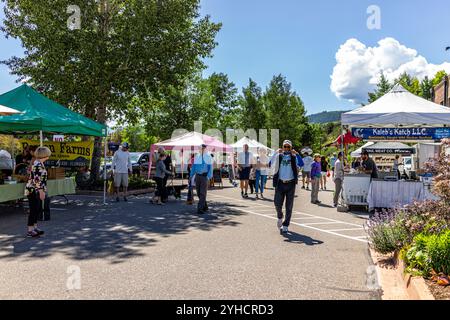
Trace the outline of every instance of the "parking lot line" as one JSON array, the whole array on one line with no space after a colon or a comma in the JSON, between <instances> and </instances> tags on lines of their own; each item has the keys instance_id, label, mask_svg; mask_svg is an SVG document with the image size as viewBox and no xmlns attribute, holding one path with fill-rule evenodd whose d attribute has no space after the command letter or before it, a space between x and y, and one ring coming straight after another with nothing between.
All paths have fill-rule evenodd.
<instances>
[{"instance_id":1,"label":"parking lot line","mask_svg":"<svg viewBox=\"0 0 450 320\"><path fill-rule=\"evenodd\" d=\"M336 224L347 224L344 222L332 222L329 221L325 222L319 222L309 223L305 223L305 225L321 225Z\"/></svg>"},{"instance_id":2,"label":"parking lot line","mask_svg":"<svg viewBox=\"0 0 450 320\"><path fill-rule=\"evenodd\" d=\"M332 222L341 222L351 226L360 227L361 227L361 225L353 223L340 221L339 220L323 217L311 214L298 211L293 211L293 214L302 215L309 217L313 217L318 218ZM241 202L248 204L249 204L247 200L237 200L233 198L225 196L214 194L212 195L214 196L230 200ZM262 204L258 204L253 206L253 208L258 207L263 207L275 209L271 206L270 206Z\"/></svg>"},{"instance_id":3,"label":"parking lot line","mask_svg":"<svg viewBox=\"0 0 450 320\"><path fill-rule=\"evenodd\" d=\"M364 230L364 228L360 227L362 228L356 228L340 229L333 229L328 231L331 231L335 232L346 231L353 231L360 230Z\"/></svg>"},{"instance_id":4,"label":"parking lot line","mask_svg":"<svg viewBox=\"0 0 450 320\"><path fill-rule=\"evenodd\" d=\"M291 225L294 225L302 227L321 232L348 239L355 241L366 243L368 242L366 236L362 236L354 237L343 234L337 232L319 228L311 225L312 224L304 224L293 221L292 220ZM236 207L235 209L243 212L273 220L277 220L277 218L272 215L267 215L250 210L247 208L242 208ZM219 198L227 199L235 201L248 202L244 200L237 200L233 198L228 197L219 195L212 195ZM362 226L360 225L344 222L332 219L328 220L335 220L333 222L342 224L353 225L362 228ZM305 214L311 217L322 218L324 217ZM265 205L259 204L258 206L270 207ZM330 221L326 224L331 224L331 221ZM328 219L327 217L323 219ZM322 224L324 223L319 223Z\"/></svg>"}]
</instances>

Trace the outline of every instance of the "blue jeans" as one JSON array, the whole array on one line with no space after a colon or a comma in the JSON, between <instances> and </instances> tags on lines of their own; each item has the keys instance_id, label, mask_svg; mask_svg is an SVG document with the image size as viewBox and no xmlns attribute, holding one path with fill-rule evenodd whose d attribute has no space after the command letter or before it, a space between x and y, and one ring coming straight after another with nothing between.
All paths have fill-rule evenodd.
<instances>
[{"instance_id":1,"label":"blue jeans","mask_svg":"<svg viewBox=\"0 0 450 320\"><path fill-rule=\"evenodd\" d=\"M259 189L261 190L260 193L263 193L264 191L264 187L266 183L267 179L267 175L261 175L261 171L260 170L256 170L256 177L255 192L258 193L259 193Z\"/></svg>"}]
</instances>

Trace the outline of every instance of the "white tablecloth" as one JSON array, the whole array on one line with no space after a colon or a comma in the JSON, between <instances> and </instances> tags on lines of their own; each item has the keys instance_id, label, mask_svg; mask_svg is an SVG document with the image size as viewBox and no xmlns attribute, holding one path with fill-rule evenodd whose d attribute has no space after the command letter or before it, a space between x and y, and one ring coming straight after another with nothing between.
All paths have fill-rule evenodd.
<instances>
[{"instance_id":1,"label":"white tablecloth","mask_svg":"<svg viewBox=\"0 0 450 320\"><path fill-rule=\"evenodd\" d=\"M395 181L372 181L369 190L368 199L369 209L380 208L390 208L401 207L412 203L415 201L423 201L434 197L431 193L426 191L424 184L421 182Z\"/></svg>"}]
</instances>

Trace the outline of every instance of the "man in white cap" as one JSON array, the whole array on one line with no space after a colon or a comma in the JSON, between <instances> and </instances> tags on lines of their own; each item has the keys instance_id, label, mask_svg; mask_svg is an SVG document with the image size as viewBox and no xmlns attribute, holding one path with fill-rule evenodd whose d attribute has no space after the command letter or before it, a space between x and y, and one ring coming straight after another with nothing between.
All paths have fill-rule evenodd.
<instances>
[{"instance_id":1,"label":"man in white cap","mask_svg":"<svg viewBox=\"0 0 450 320\"><path fill-rule=\"evenodd\" d=\"M273 177L275 189L275 195L274 202L278 218L277 226L282 234L288 233L288 227L289 227L293 209L296 188L298 181L298 170L296 157L297 153L292 147L292 142L286 139L283 143L283 149L279 149L277 153L272 158L271 163L273 164L274 172L274 177ZM284 201L285 203L285 216L283 222L283 210L282 212Z\"/></svg>"},{"instance_id":2,"label":"man in white cap","mask_svg":"<svg viewBox=\"0 0 450 320\"><path fill-rule=\"evenodd\" d=\"M114 185L115 189L116 201L119 202L119 191L121 185L123 187L124 197L124 201L127 201L127 191L129 180L129 176L132 172L132 166L131 159L129 151L129 144L126 142L122 144L121 148L115 152L112 163L113 172L114 176Z\"/></svg>"}]
</instances>

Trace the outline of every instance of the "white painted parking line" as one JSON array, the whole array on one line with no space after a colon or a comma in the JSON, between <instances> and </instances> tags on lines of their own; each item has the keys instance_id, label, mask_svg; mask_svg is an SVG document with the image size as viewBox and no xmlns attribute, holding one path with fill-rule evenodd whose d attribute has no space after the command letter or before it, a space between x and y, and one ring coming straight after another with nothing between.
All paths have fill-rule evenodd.
<instances>
[{"instance_id":1,"label":"white painted parking line","mask_svg":"<svg viewBox=\"0 0 450 320\"><path fill-rule=\"evenodd\" d=\"M337 224L347 224L344 222L334 222L326 221L328 222L323 222L309 223L305 223L305 225L322 225Z\"/></svg>"},{"instance_id":2,"label":"white painted parking line","mask_svg":"<svg viewBox=\"0 0 450 320\"><path fill-rule=\"evenodd\" d=\"M290 220L314 220L321 219L325 219L327 218L319 217L303 217L299 218L293 218Z\"/></svg>"},{"instance_id":3,"label":"white painted parking line","mask_svg":"<svg viewBox=\"0 0 450 320\"><path fill-rule=\"evenodd\" d=\"M293 214L302 215L309 217L313 217L325 220L332 222L337 222L356 227L361 227L361 225L353 223L340 221L335 219L328 218L315 215L297 211L294 211ZM213 196L230 200L241 202L248 204L249 204L247 200L237 200L233 198L215 194ZM273 206L270 206L262 204L258 204L257 206L253 206L252 210L253 209L260 206L273 209Z\"/></svg>"},{"instance_id":4,"label":"white painted parking line","mask_svg":"<svg viewBox=\"0 0 450 320\"><path fill-rule=\"evenodd\" d=\"M341 229L333 229L328 231L331 231L335 232L348 231L353 231L360 230L364 230L364 228L360 227L362 228L357 228Z\"/></svg>"},{"instance_id":5,"label":"white painted parking line","mask_svg":"<svg viewBox=\"0 0 450 320\"><path fill-rule=\"evenodd\" d=\"M324 229L321 229L310 224L304 224L293 221L290 224L306 228L325 233L359 242L367 243L367 236L360 236L356 237L350 236L333 231ZM243 212L273 220L278 220L275 216L271 215L267 215L253 211L248 208L243 208L235 207L235 209ZM352 225L361 228L363 226L355 224L336 220L312 215L310 214L300 213L308 216L311 218L322 218L326 220L330 220L325 224L340 223L338 224ZM213 196L220 198L236 201L246 202L248 205L248 201L244 200L237 200L233 198L228 197L214 194ZM258 206L270 207L265 205L259 204ZM251 209L255 209L255 205L254 207Z\"/></svg>"}]
</instances>

